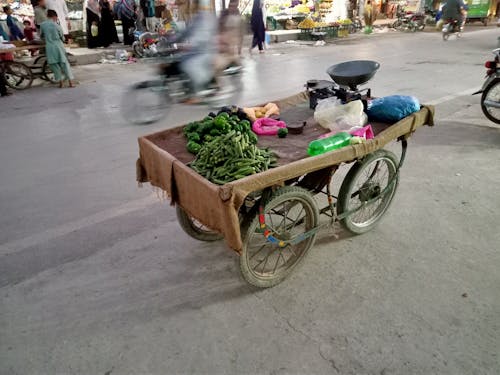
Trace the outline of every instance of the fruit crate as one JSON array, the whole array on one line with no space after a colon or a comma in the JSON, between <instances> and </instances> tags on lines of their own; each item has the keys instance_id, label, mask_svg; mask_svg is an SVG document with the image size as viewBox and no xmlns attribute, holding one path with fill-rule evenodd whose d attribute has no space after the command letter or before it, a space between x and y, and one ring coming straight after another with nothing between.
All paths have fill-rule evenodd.
<instances>
[{"instance_id":1,"label":"fruit crate","mask_svg":"<svg viewBox=\"0 0 500 375\"><path fill-rule=\"evenodd\" d=\"M339 27L337 26L328 26L326 29L328 38L337 38L338 36L338 31Z\"/></svg>"}]
</instances>

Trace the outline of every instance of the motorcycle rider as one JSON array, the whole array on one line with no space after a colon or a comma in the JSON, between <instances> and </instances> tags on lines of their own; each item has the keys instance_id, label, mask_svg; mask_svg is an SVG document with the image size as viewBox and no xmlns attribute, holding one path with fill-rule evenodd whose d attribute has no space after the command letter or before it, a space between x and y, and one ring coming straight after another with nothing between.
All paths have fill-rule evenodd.
<instances>
[{"instance_id":1,"label":"motorcycle rider","mask_svg":"<svg viewBox=\"0 0 500 375\"><path fill-rule=\"evenodd\" d=\"M442 18L445 22L451 22L455 28L455 24L460 27L462 23L462 12L464 5L463 0L447 0L442 10Z\"/></svg>"},{"instance_id":2,"label":"motorcycle rider","mask_svg":"<svg viewBox=\"0 0 500 375\"><path fill-rule=\"evenodd\" d=\"M216 16L202 5L203 0L201 0L199 4L196 0L194 6L198 5L196 14L192 19L185 31L175 37L174 42L179 43L188 42L181 55L178 63L165 66L165 71L169 77L178 74L179 72L184 73L190 78L191 87L194 93L200 93L206 89L214 79L214 60L217 53L217 43L216 39L218 26Z\"/></svg>"}]
</instances>

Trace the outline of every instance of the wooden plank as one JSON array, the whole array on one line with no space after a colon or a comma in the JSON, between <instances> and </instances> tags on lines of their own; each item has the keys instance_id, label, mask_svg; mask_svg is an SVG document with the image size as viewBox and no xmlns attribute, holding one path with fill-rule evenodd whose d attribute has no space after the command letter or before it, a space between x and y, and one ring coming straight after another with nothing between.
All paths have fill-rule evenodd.
<instances>
[{"instance_id":1,"label":"wooden plank","mask_svg":"<svg viewBox=\"0 0 500 375\"><path fill-rule=\"evenodd\" d=\"M39 49L44 47L46 45L44 44L40 44L38 45L29 45L12 48L4 49L0 49L0 53L11 53L19 51L28 50ZM8 44L10 43L5 43Z\"/></svg>"}]
</instances>

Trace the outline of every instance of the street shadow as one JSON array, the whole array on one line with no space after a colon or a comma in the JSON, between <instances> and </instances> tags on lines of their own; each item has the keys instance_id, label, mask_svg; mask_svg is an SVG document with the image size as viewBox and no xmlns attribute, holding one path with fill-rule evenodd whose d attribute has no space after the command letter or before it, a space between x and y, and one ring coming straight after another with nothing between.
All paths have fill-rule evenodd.
<instances>
[{"instance_id":1,"label":"street shadow","mask_svg":"<svg viewBox=\"0 0 500 375\"><path fill-rule=\"evenodd\" d=\"M473 150L482 149L498 149L500 142L500 126L497 128L492 122L492 127L479 125L473 123L461 122L461 120L447 120L436 122L435 126L428 131L415 133L415 137L419 142L420 145L427 146L435 146L439 145L448 146L459 146L465 150L469 149Z\"/></svg>"}]
</instances>

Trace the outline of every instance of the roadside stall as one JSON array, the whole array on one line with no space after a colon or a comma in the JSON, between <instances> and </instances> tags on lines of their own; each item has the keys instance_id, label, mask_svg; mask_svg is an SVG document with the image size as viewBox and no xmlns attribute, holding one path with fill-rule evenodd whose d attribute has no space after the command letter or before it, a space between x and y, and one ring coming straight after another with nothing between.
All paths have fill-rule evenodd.
<instances>
[{"instance_id":1,"label":"roadside stall","mask_svg":"<svg viewBox=\"0 0 500 375\"><path fill-rule=\"evenodd\" d=\"M278 42L290 39L309 40L322 40L327 38L331 38L345 36L354 31L351 26L352 22L348 19L347 6L348 0L321 0L317 1L307 0L273 0L265 2L266 18L267 31L272 41Z\"/></svg>"},{"instance_id":2,"label":"roadside stall","mask_svg":"<svg viewBox=\"0 0 500 375\"><path fill-rule=\"evenodd\" d=\"M176 206L179 223L186 233L199 240L212 241L225 238L226 245L240 254L240 269L246 281L258 287L270 287L284 280L303 259L312 247L318 230L330 230L337 221L354 234L366 233L376 225L387 210L395 194L406 152L407 140L416 129L426 124L433 125L433 107L418 105L413 98L402 107L396 120L381 116L384 111L394 114L398 105L394 98L372 99L370 89L359 90L358 86L372 78L380 65L372 61L354 61L334 65L328 71L333 81L308 80L307 91L276 102L249 108L225 107L199 121L139 138L139 159L137 163L137 180L141 183L147 182L165 192ZM332 181L339 166L345 163L353 164L342 183L337 197L332 190ZM402 147L401 158L382 148L387 144L398 140ZM320 221L320 214L327 219Z\"/></svg>"}]
</instances>

